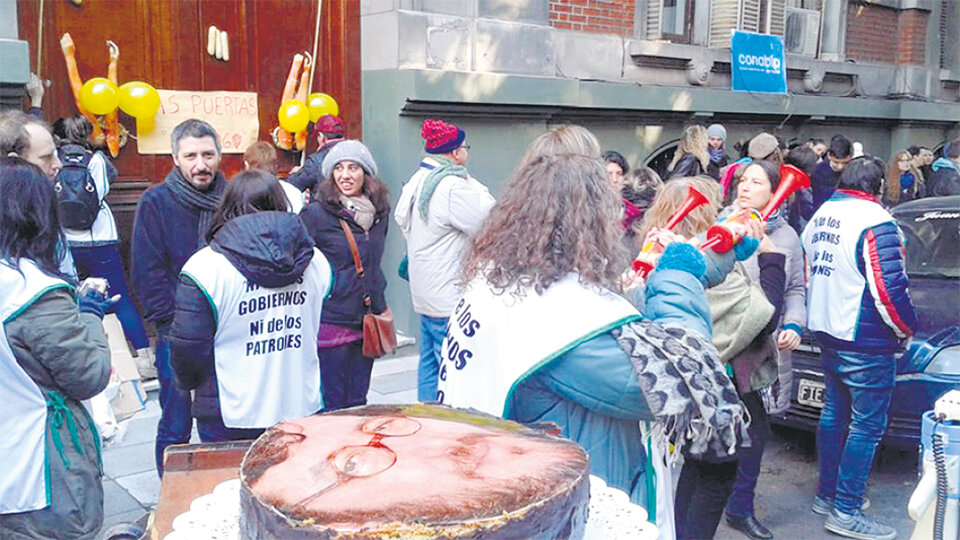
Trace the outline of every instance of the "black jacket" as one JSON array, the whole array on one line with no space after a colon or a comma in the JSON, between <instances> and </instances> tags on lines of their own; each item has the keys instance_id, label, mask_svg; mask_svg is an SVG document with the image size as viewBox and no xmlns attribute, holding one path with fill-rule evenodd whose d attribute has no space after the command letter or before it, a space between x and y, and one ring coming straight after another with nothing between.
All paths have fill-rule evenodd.
<instances>
[{"instance_id":1,"label":"black jacket","mask_svg":"<svg viewBox=\"0 0 960 540\"><path fill-rule=\"evenodd\" d=\"M277 288L289 285L301 276L314 256L313 243L302 223L296 215L285 212L261 212L231 219L214 237L210 245L211 249L224 255L232 265L247 279L265 288ZM214 358L214 341L217 325L211 305L200 288L189 278L181 277L176 293L175 315L170 336L171 350L171 362L181 387L188 390L196 389L192 415L198 418L220 418L220 410Z\"/></svg>"},{"instance_id":2,"label":"black jacket","mask_svg":"<svg viewBox=\"0 0 960 540\"><path fill-rule=\"evenodd\" d=\"M669 178L680 177L689 177L704 174L704 171L700 162L697 157L691 154L686 154L679 160L673 170L669 172Z\"/></svg>"},{"instance_id":3,"label":"black jacket","mask_svg":"<svg viewBox=\"0 0 960 540\"><path fill-rule=\"evenodd\" d=\"M716 162L712 160L708 163L707 170L707 174L719 182L721 181L721 170L728 165L730 159L730 155L724 154L722 158Z\"/></svg>"},{"instance_id":4,"label":"black jacket","mask_svg":"<svg viewBox=\"0 0 960 540\"><path fill-rule=\"evenodd\" d=\"M145 318L153 322L160 328L169 325L174 316L174 297L181 268L191 255L197 251L199 214L179 203L168 185L162 183L150 187L142 196L136 210L131 247L131 278L144 310Z\"/></svg>"},{"instance_id":5,"label":"black jacket","mask_svg":"<svg viewBox=\"0 0 960 540\"><path fill-rule=\"evenodd\" d=\"M373 313L382 313L387 307L385 296L386 280L381 268L381 261L384 250L389 218L389 208L378 210L371 231L365 232L353 219L351 213L340 206L324 200L313 200L300 216L316 245L329 261L333 269L334 277L333 291L324 303L322 322L361 329L363 315L367 312L362 301L365 295L371 296ZM363 279L357 276L349 244L339 223L340 219L346 220L355 238L364 271Z\"/></svg>"},{"instance_id":6,"label":"black jacket","mask_svg":"<svg viewBox=\"0 0 960 540\"><path fill-rule=\"evenodd\" d=\"M934 163L931 175L927 178L925 190L925 196L947 196L960 194L960 174L957 169L946 163L947 158L941 158Z\"/></svg>"},{"instance_id":7,"label":"black jacket","mask_svg":"<svg viewBox=\"0 0 960 540\"><path fill-rule=\"evenodd\" d=\"M315 193L315 187L322 179L322 163L327 154L340 140L334 140L321 148L316 152L307 157L303 165L299 171L288 176L285 180L296 187L301 191L309 190Z\"/></svg>"}]
</instances>

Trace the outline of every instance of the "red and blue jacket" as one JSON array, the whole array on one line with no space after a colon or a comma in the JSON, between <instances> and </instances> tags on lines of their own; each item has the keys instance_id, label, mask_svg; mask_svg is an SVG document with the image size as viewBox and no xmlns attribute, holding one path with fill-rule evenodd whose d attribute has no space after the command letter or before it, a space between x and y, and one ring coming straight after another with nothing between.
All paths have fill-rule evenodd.
<instances>
[{"instance_id":1,"label":"red and blue jacket","mask_svg":"<svg viewBox=\"0 0 960 540\"><path fill-rule=\"evenodd\" d=\"M859 191L839 189L814 214L802 234L808 280L808 328L815 333L821 345L838 349L864 351L891 351L897 349L901 340L911 336L917 324L917 317L908 292L908 278L905 272L902 237L896 222L875 197Z\"/></svg>"}]
</instances>

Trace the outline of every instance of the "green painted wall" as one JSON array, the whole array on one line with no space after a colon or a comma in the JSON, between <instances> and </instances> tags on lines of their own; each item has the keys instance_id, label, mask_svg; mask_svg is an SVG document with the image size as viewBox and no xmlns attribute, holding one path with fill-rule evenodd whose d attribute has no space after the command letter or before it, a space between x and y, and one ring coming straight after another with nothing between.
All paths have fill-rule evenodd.
<instances>
[{"instance_id":1,"label":"green painted wall","mask_svg":"<svg viewBox=\"0 0 960 540\"><path fill-rule=\"evenodd\" d=\"M862 143L867 152L886 158L892 151L915 143L935 147L950 136L957 136L960 108L954 105L845 98L798 96L789 99L692 88L641 87L635 85L470 73L389 70L363 72L364 140L375 157L395 203L403 185L415 171L423 154L420 124L425 118L441 118L455 123L465 130L471 150L468 170L497 196L512 175L529 142L552 126L567 122L580 124L597 134L603 148L619 150L634 166L643 163L657 148L678 138L684 126L692 121L706 125L718 121L727 127L729 142L746 139L763 130L775 132L786 140L819 137L827 139L839 131ZM396 225L391 223L383 267L388 279L387 296L401 331L418 335L418 320L412 310L407 284L397 276L397 268L405 253L405 243ZM902 114L912 114L915 121L903 122Z\"/></svg>"}]
</instances>

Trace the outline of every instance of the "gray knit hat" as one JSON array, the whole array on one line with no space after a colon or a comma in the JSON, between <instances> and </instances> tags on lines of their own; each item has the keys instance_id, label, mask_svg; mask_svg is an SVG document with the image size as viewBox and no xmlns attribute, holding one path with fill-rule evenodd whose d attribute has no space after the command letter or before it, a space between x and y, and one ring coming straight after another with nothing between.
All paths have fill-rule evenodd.
<instances>
[{"instance_id":1,"label":"gray knit hat","mask_svg":"<svg viewBox=\"0 0 960 540\"><path fill-rule=\"evenodd\" d=\"M367 147L361 142L357 140L344 140L333 145L323 160L321 167L322 176L324 179L331 178L332 173L337 164L343 161L351 161L360 165L368 175L376 177L378 170L376 162Z\"/></svg>"},{"instance_id":2,"label":"gray knit hat","mask_svg":"<svg viewBox=\"0 0 960 540\"><path fill-rule=\"evenodd\" d=\"M725 141L727 138L727 133L725 127L721 124L711 124L707 129L707 137L719 137Z\"/></svg>"}]
</instances>

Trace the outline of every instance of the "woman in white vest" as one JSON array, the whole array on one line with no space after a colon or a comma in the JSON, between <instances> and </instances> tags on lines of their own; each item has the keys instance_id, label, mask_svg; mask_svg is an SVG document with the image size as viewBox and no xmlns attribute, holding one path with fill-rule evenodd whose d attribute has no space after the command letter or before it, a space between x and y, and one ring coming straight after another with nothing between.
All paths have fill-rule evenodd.
<instances>
[{"instance_id":1,"label":"woman in white vest","mask_svg":"<svg viewBox=\"0 0 960 540\"><path fill-rule=\"evenodd\" d=\"M182 387L196 390L193 408L200 438L205 442L252 438L279 421L313 414L322 408L319 363L314 341L320 325L321 307L332 286L332 272L326 258L315 247L298 216L286 211L287 205L283 190L275 177L261 170L242 171L229 183L206 236L209 245L192 256L183 267L177 293L171 337L172 364Z\"/></svg>"},{"instance_id":2,"label":"woman in white vest","mask_svg":"<svg viewBox=\"0 0 960 540\"><path fill-rule=\"evenodd\" d=\"M56 248L62 241L53 186L40 169L16 157L0 160L0 292L0 319L4 325L0 337L0 394L3 404L0 422L0 539L64 538L95 538L103 522L102 466L98 432L80 401L94 396L105 388L110 374L110 353L100 321L109 302L98 292L76 299L74 282L59 270L63 251Z\"/></svg>"},{"instance_id":3,"label":"woman in white vest","mask_svg":"<svg viewBox=\"0 0 960 540\"><path fill-rule=\"evenodd\" d=\"M439 401L457 407L469 407L525 423L553 422L559 425L563 435L581 444L591 456L591 473L602 477L608 484L628 492L634 502L643 504L647 496L645 456L639 422L658 419L641 388L639 370L616 335L646 317L619 294L621 273L630 259L622 243L621 199L609 182L599 156L564 154L529 158L511 181L473 242L463 265L464 294L456 306L442 350ZM705 270L704 256L687 243L671 243L647 283L643 312L658 324L678 324L699 335L689 337L709 349L710 321L701 280Z\"/></svg>"}]
</instances>

